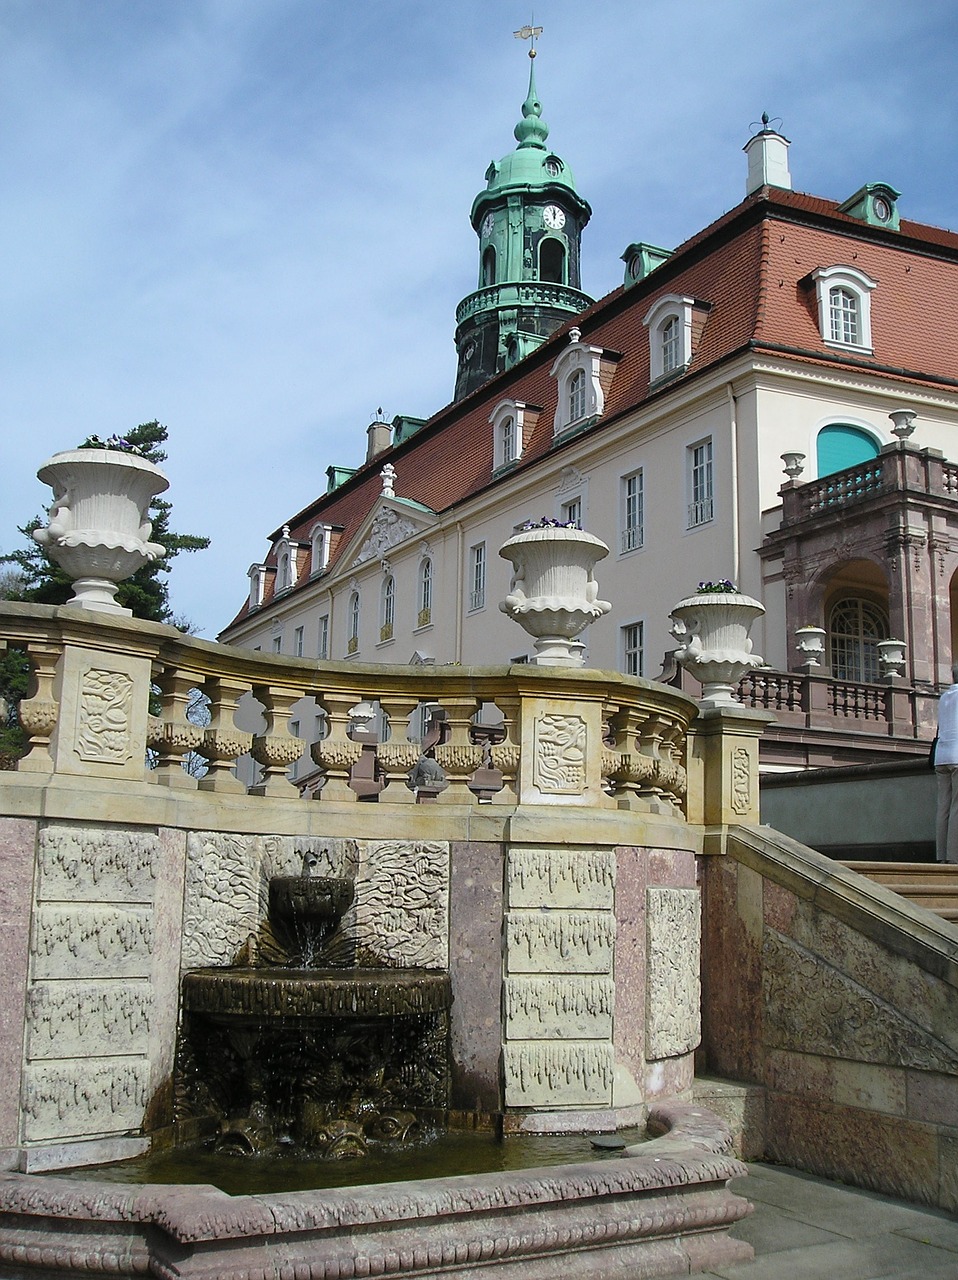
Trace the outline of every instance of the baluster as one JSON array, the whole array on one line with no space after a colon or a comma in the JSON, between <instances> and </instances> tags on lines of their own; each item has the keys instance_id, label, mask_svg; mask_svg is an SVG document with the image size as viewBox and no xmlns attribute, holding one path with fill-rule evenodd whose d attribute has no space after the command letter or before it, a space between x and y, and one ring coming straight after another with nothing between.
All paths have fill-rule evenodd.
<instances>
[{"instance_id":1,"label":"baluster","mask_svg":"<svg viewBox=\"0 0 958 1280\"><path fill-rule=\"evenodd\" d=\"M643 781L638 792L641 799L647 802L649 811L654 813L671 814L673 810L670 802L662 793L662 788L659 784L660 771L672 764L669 755L663 758L662 745L670 727L668 722L660 713L651 712L639 728L639 738L641 755L651 759L654 771L648 781Z\"/></svg>"},{"instance_id":2,"label":"baluster","mask_svg":"<svg viewBox=\"0 0 958 1280\"><path fill-rule=\"evenodd\" d=\"M208 761L209 771L198 783L198 788L203 791L244 794L248 788L232 773L236 759L250 749L253 734L237 729L233 720L238 699L250 686L227 677L211 677L205 682L204 691L209 699L210 725L204 729L201 743L197 748L197 753Z\"/></svg>"},{"instance_id":3,"label":"baluster","mask_svg":"<svg viewBox=\"0 0 958 1280\"><path fill-rule=\"evenodd\" d=\"M415 803L415 793L406 786L407 775L417 762L421 753L421 744L410 742L406 736L408 719L422 700L416 696L402 692L393 692L379 695L380 706L389 720L391 728L391 736L388 742L381 742L377 749L377 759L386 779L386 787L380 799L393 803Z\"/></svg>"},{"instance_id":4,"label":"baluster","mask_svg":"<svg viewBox=\"0 0 958 1280\"><path fill-rule=\"evenodd\" d=\"M503 716L503 728L506 734L501 742L492 746L491 755L493 765L503 775L503 788L492 797L492 803L515 805L518 801L520 748L521 736L521 700L516 694L497 692L494 701Z\"/></svg>"},{"instance_id":5,"label":"baluster","mask_svg":"<svg viewBox=\"0 0 958 1280\"><path fill-rule=\"evenodd\" d=\"M350 771L362 754L362 744L349 738L347 731L350 723L350 709L357 701L356 695L325 692L316 696L319 704L325 712L328 732L324 738L312 744L310 749L313 760L325 772L325 782L318 796L323 802L334 801L356 801L356 795L349 786Z\"/></svg>"},{"instance_id":6,"label":"baluster","mask_svg":"<svg viewBox=\"0 0 958 1280\"><path fill-rule=\"evenodd\" d=\"M263 780L250 788L251 795L293 799L299 797L299 789L287 776L288 769L304 753L305 741L289 733L289 723L292 706L304 696L304 692L271 685L255 685L252 693L262 705L267 723L264 733L254 736L251 749L252 758L264 768Z\"/></svg>"},{"instance_id":7,"label":"baluster","mask_svg":"<svg viewBox=\"0 0 958 1280\"><path fill-rule=\"evenodd\" d=\"M50 747L59 712L59 704L53 693L57 664L63 650L59 645L32 641L27 652L32 668L31 684L33 692L19 703L19 721L28 741L27 752L17 763L17 771L49 773L55 769Z\"/></svg>"},{"instance_id":8,"label":"baluster","mask_svg":"<svg viewBox=\"0 0 958 1280\"><path fill-rule=\"evenodd\" d=\"M471 720L478 710L478 700L472 695L441 697L448 731L446 741L434 749L435 760L445 772L450 785L440 796L440 803L469 804L474 803L474 798L467 785L474 771L481 765L483 758L483 749L470 741Z\"/></svg>"},{"instance_id":9,"label":"baluster","mask_svg":"<svg viewBox=\"0 0 958 1280\"><path fill-rule=\"evenodd\" d=\"M641 809L647 806L640 798L643 787L647 787L655 777L656 765L653 759L639 750L638 742L643 724L648 720L648 712L635 706L620 706L616 715L611 718L610 727L615 741L610 754L615 758L610 774L614 787L614 795L616 806L623 809Z\"/></svg>"},{"instance_id":10,"label":"baluster","mask_svg":"<svg viewBox=\"0 0 958 1280\"><path fill-rule=\"evenodd\" d=\"M148 723L147 744L157 752L158 759L156 768L148 772L148 779L156 784L185 789L196 789L197 780L189 775L183 767L184 758L191 752L196 752L203 740L204 728L189 721L187 713L191 700L191 693L202 679L192 672L180 672L176 668L168 667L154 672L153 680L160 690L160 713L155 716L151 715Z\"/></svg>"}]
</instances>

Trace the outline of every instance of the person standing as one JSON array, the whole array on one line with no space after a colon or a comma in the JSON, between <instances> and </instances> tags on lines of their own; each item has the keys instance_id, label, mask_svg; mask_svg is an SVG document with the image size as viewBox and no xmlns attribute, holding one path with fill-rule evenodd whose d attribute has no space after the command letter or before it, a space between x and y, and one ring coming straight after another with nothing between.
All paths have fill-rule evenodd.
<instances>
[{"instance_id":1,"label":"person standing","mask_svg":"<svg viewBox=\"0 0 958 1280\"><path fill-rule=\"evenodd\" d=\"M938 787L936 834L936 858L938 862L958 863L958 662L952 665L953 684L941 694L938 709L938 735L934 755L934 761Z\"/></svg>"}]
</instances>

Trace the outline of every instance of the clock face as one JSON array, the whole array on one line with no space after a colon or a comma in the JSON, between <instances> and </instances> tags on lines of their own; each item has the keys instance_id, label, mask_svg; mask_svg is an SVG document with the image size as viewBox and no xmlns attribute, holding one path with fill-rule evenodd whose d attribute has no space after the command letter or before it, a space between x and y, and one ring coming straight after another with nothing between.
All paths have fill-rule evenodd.
<instances>
[{"instance_id":1,"label":"clock face","mask_svg":"<svg viewBox=\"0 0 958 1280\"><path fill-rule=\"evenodd\" d=\"M485 217L482 223L481 228L483 237L488 238L491 234L495 224L495 220L493 215L490 211Z\"/></svg>"},{"instance_id":2,"label":"clock face","mask_svg":"<svg viewBox=\"0 0 958 1280\"><path fill-rule=\"evenodd\" d=\"M565 213L558 206L550 205L543 210L543 224L548 228L554 230L559 230L565 225L566 219Z\"/></svg>"}]
</instances>

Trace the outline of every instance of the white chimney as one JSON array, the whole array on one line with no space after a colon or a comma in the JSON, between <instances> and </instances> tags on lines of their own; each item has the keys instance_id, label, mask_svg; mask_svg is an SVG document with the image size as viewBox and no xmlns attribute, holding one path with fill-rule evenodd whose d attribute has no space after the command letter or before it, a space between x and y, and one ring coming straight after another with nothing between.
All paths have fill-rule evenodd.
<instances>
[{"instance_id":1,"label":"white chimney","mask_svg":"<svg viewBox=\"0 0 958 1280\"><path fill-rule=\"evenodd\" d=\"M791 142L769 126L767 113L763 113L762 120L763 128L749 140L743 149L748 157L748 170L746 186L746 197L766 185L791 191L792 187L787 154Z\"/></svg>"}]
</instances>

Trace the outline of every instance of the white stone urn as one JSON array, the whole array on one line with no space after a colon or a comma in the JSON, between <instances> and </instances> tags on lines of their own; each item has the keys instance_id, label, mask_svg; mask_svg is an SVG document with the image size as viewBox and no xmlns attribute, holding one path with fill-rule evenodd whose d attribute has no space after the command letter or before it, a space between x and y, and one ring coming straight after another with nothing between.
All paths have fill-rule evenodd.
<instances>
[{"instance_id":1,"label":"white stone urn","mask_svg":"<svg viewBox=\"0 0 958 1280\"><path fill-rule=\"evenodd\" d=\"M877 643L879 663L882 675L885 679L902 678L905 672L907 645L904 641L896 639L887 639Z\"/></svg>"},{"instance_id":2,"label":"white stone urn","mask_svg":"<svg viewBox=\"0 0 958 1280\"><path fill-rule=\"evenodd\" d=\"M735 590L725 591L701 591L680 601L670 613L673 623L671 633L680 645L674 656L702 685L702 704L705 708L739 706L734 691L740 679L748 670L765 665L764 660L753 652L748 633L753 622L765 613L764 606L756 600Z\"/></svg>"},{"instance_id":3,"label":"white stone urn","mask_svg":"<svg viewBox=\"0 0 958 1280\"><path fill-rule=\"evenodd\" d=\"M57 453L39 468L38 478L53 489L55 501L49 509L49 525L34 532L34 538L72 579L74 594L69 603L100 611L130 615L131 611L115 603L117 585L146 564L165 556L165 547L150 540L152 525L148 515L151 498L170 487L167 479L156 465L133 453L105 448L83 448Z\"/></svg>"},{"instance_id":4,"label":"white stone urn","mask_svg":"<svg viewBox=\"0 0 958 1280\"><path fill-rule=\"evenodd\" d=\"M827 634L826 629L810 624L795 629L796 649L803 655L803 665L810 670L821 667L825 652L825 643Z\"/></svg>"},{"instance_id":5,"label":"white stone urn","mask_svg":"<svg viewBox=\"0 0 958 1280\"><path fill-rule=\"evenodd\" d=\"M597 537L575 527L546 525L528 528L508 540L499 550L499 555L514 565L509 593L498 607L535 638L535 663L539 665L582 666L584 645L576 639L588 625L611 610L611 603L598 599L598 587L594 575L594 565L609 553L609 547Z\"/></svg>"}]
</instances>

